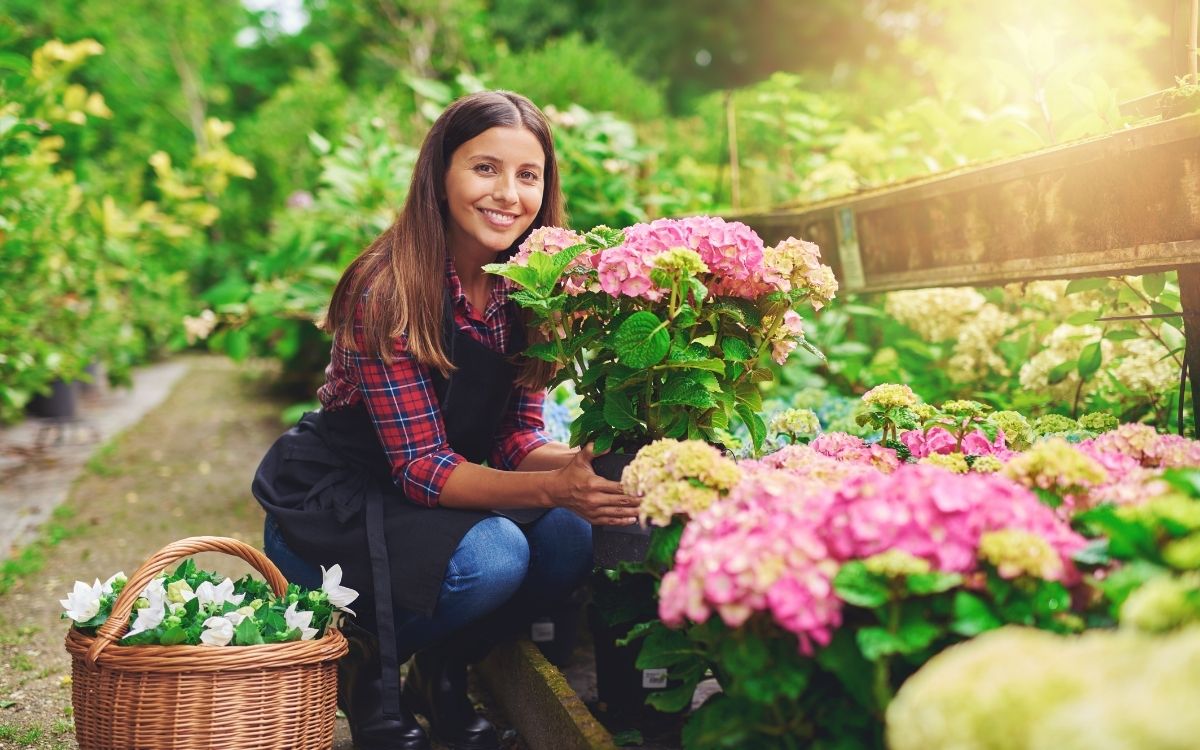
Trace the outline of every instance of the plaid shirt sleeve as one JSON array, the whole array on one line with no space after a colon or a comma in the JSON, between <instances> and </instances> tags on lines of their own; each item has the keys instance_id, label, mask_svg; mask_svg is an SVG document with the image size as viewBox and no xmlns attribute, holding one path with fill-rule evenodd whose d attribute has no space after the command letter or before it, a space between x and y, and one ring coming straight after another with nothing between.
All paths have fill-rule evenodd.
<instances>
[{"instance_id":1,"label":"plaid shirt sleeve","mask_svg":"<svg viewBox=\"0 0 1200 750\"><path fill-rule=\"evenodd\" d=\"M359 388L391 466L392 479L410 501L429 507L437 507L441 491L451 472L466 459L452 450L449 446L437 399L427 368L417 363L405 348L406 337L397 340L391 365L378 357L365 354L361 339L361 327L355 325L358 352L351 353L360 376Z\"/></svg>"},{"instance_id":2,"label":"plaid shirt sleeve","mask_svg":"<svg viewBox=\"0 0 1200 750\"><path fill-rule=\"evenodd\" d=\"M544 432L543 407L546 394L544 390L533 390L516 385L509 407L497 432L496 445L489 458L489 463L492 467L508 470L516 470L524 459L536 448L552 441L550 436Z\"/></svg>"}]
</instances>

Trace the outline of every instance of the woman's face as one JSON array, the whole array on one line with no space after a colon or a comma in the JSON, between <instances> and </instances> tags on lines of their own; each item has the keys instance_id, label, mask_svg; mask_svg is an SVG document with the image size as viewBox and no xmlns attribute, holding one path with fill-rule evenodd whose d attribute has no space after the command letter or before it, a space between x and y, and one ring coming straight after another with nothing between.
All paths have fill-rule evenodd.
<instances>
[{"instance_id":1,"label":"woman's face","mask_svg":"<svg viewBox=\"0 0 1200 750\"><path fill-rule=\"evenodd\" d=\"M448 248L454 254L470 253L484 256L483 262L491 262L486 256L507 250L530 226L541 208L544 186L545 157L541 145L533 133L522 127L494 127L463 143L453 153L446 172L445 187L449 218L447 230Z\"/></svg>"}]
</instances>

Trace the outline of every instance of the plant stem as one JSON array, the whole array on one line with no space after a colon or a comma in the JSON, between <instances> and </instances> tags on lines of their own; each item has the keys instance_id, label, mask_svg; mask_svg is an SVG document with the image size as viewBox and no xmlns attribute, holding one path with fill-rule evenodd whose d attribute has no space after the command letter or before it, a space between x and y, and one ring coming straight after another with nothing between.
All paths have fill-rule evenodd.
<instances>
[{"instance_id":1,"label":"plant stem","mask_svg":"<svg viewBox=\"0 0 1200 750\"><path fill-rule=\"evenodd\" d=\"M1148 322L1144 320L1138 320L1138 323L1143 326L1158 343L1163 346L1166 351L1171 352L1171 348L1165 342L1154 328L1150 326ZM1135 287L1131 284L1122 276L1121 281L1137 296L1150 307L1152 303ZM1174 353L1170 354L1178 366L1182 367L1182 360Z\"/></svg>"}]
</instances>

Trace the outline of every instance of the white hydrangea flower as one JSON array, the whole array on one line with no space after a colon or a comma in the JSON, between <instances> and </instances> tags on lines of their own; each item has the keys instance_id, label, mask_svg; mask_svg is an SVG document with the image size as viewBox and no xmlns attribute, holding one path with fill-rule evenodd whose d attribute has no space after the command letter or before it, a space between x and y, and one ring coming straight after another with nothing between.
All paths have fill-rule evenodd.
<instances>
[{"instance_id":1,"label":"white hydrangea flower","mask_svg":"<svg viewBox=\"0 0 1200 750\"><path fill-rule=\"evenodd\" d=\"M330 603L337 608L354 615L353 611L347 606L359 597L358 592L350 588L341 586L342 571L339 564L335 564L327 570L321 566L323 580L321 588L328 595Z\"/></svg>"}]
</instances>

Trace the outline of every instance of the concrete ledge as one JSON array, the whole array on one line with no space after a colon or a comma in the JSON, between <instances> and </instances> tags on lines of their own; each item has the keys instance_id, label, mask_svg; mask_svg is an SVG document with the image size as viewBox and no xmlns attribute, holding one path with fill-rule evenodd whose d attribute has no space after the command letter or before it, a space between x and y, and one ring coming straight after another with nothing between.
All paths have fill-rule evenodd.
<instances>
[{"instance_id":1,"label":"concrete ledge","mask_svg":"<svg viewBox=\"0 0 1200 750\"><path fill-rule=\"evenodd\" d=\"M611 735L592 715L558 669L547 661L535 645L525 639L499 646L477 667L478 674L499 706L532 750L619 750Z\"/></svg>"}]
</instances>

